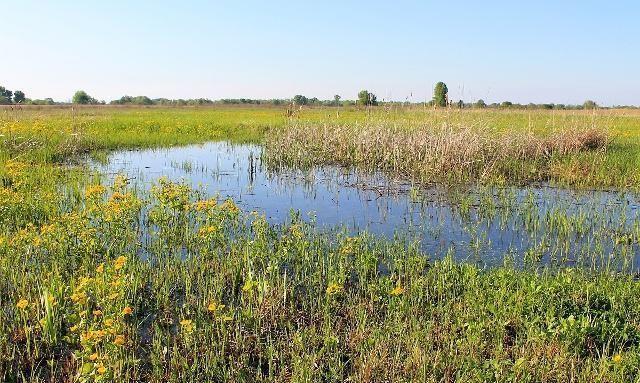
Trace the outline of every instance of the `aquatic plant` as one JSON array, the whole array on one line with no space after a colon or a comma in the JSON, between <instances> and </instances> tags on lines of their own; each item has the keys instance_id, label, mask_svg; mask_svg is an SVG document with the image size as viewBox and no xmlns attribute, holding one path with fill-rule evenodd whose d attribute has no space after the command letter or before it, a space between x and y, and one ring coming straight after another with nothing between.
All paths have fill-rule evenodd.
<instances>
[{"instance_id":1,"label":"aquatic plant","mask_svg":"<svg viewBox=\"0 0 640 383\"><path fill-rule=\"evenodd\" d=\"M493 181L502 183L530 181L546 181L555 179L554 166L572 156L587 152L596 152L602 157L609 141L606 130L590 127L583 129L565 129L554 131L547 135L537 135L530 131L511 131L504 133L496 132L487 127L469 126L402 126L370 123L358 124L308 124L302 123L275 130L276 134L268 135L266 141L266 158L269 165L276 166L308 166L332 164L368 169L372 171L381 170L423 183L446 182Z\"/></svg>"}]
</instances>

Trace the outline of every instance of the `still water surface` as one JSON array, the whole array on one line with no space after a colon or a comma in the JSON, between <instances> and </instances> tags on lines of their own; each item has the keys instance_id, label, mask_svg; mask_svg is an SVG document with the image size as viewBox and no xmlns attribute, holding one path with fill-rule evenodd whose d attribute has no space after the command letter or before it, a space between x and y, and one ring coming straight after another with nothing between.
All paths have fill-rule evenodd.
<instances>
[{"instance_id":1,"label":"still water surface","mask_svg":"<svg viewBox=\"0 0 640 383\"><path fill-rule=\"evenodd\" d=\"M634 194L606 191L575 191L544 186L520 188L472 188L453 190L440 187L419 188L407 183L395 181L381 174L365 174L337 167L325 167L303 171L292 169L269 170L262 160L263 147L257 145L233 144L225 142L211 142L206 144L158 149L117 151L110 154L106 163L93 163L94 168L107 175L123 174L132 179L136 187L147 189L161 177L184 182L222 199L231 198L246 212L256 211L265 215L270 222L278 224L290 220L292 212L297 212L306 220L314 220L320 229L341 227L354 233L365 231L387 237L399 235L408 240L417 241L422 249L431 256L438 258L450 253L460 260L471 260L489 265L503 262L506 257L522 263L530 258L547 263L582 264L599 267L610 265L635 269L640 231L638 216L639 196Z\"/></svg>"}]
</instances>

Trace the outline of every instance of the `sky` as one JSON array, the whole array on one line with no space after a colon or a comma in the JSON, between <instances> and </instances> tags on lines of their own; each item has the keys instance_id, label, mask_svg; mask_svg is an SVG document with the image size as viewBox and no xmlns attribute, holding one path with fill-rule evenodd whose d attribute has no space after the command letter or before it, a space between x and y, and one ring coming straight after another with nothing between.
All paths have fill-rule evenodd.
<instances>
[{"instance_id":1,"label":"sky","mask_svg":"<svg viewBox=\"0 0 640 383\"><path fill-rule=\"evenodd\" d=\"M23 90L29 98L51 97L59 101L69 100L75 91L81 88L97 99L109 101L125 95L173 98L290 98L298 94L330 100L336 93L344 99L356 99L358 90L369 89L381 99L418 101L430 100L435 82L446 82L451 100L530 103L555 103L578 104L589 98L603 105L640 105L640 2L630 1L374 1L162 1L70 1L0 0L0 12L4 30L0 46L0 86Z\"/></svg>"}]
</instances>

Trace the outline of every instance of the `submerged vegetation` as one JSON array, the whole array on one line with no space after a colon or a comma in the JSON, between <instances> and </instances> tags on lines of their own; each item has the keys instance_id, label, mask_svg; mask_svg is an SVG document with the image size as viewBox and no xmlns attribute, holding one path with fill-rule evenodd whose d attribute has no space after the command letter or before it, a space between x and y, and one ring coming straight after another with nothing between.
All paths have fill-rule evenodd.
<instances>
[{"instance_id":1,"label":"submerged vegetation","mask_svg":"<svg viewBox=\"0 0 640 383\"><path fill-rule=\"evenodd\" d=\"M634 381L640 379L640 291L635 275L614 267L546 267L538 261L516 266L506 258L503 266L487 269L421 252L416 244L339 231L326 232L294 216L284 225L274 225L259 214L240 210L235 201L219 199L181 183L160 180L148 191L135 190L123 176L108 183L103 176L90 173L74 155L108 149L174 145L221 139L267 143L267 154L287 167L331 163L385 171L430 182L432 178L503 183L543 180L578 186L638 187L638 114L614 111L557 115L550 112L456 112L424 110L306 110L289 116L279 109L99 109L0 111L0 381L426 381ZM626 217L606 217L617 251L595 244L603 259L614 255L634 259L638 232L615 232ZM547 215L564 244L584 235L584 219L564 220L562 210ZM470 200L460 197L460 211L469 211Z\"/></svg>"}]
</instances>

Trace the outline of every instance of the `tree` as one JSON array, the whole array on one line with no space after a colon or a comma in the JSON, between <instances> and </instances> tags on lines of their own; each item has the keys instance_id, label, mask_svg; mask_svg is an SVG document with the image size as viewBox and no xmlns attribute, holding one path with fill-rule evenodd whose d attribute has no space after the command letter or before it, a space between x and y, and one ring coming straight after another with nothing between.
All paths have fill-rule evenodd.
<instances>
[{"instance_id":1,"label":"tree","mask_svg":"<svg viewBox=\"0 0 640 383\"><path fill-rule=\"evenodd\" d=\"M334 95L333 104L334 106L338 106L342 105L340 103L341 96L339 95Z\"/></svg>"},{"instance_id":2,"label":"tree","mask_svg":"<svg viewBox=\"0 0 640 383\"><path fill-rule=\"evenodd\" d=\"M368 106L373 105L377 105L377 96L367 90L361 90L358 94L358 103L364 105Z\"/></svg>"},{"instance_id":3,"label":"tree","mask_svg":"<svg viewBox=\"0 0 640 383\"><path fill-rule=\"evenodd\" d=\"M307 105L309 101L308 98L302 95L295 95L293 99L293 103L296 105Z\"/></svg>"},{"instance_id":4,"label":"tree","mask_svg":"<svg viewBox=\"0 0 640 383\"><path fill-rule=\"evenodd\" d=\"M477 108L485 108L486 106L486 104L484 100L480 99L475 103L474 102L474 107Z\"/></svg>"},{"instance_id":5,"label":"tree","mask_svg":"<svg viewBox=\"0 0 640 383\"><path fill-rule=\"evenodd\" d=\"M513 103L509 101L505 101L501 103L501 107L505 108L509 108L509 107L513 106Z\"/></svg>"},{"instance_id":6,"label":"tree","mask_svg":"<svg viewBox=\"0 0 640 383\"><path fill-rule=\"evenodd\" d=\"M71 101L75 104L91 104L96 103L96 100L90 96L84 91L82 90L78 90L74 95Z\"/></svg>"},{"instance_id":7,"label":"tree","mask_svg":"<svg viewBox=\"0 0 640 383\"><path fill-rule=\"evenodd\" d=\"M596 109L598 106L596 102L592 100L586 100L583 104L583 109L587 109L591 110L592 109Z\"/></svg>"},{"instance_id":8,"label":"tree","mask_svg":"<svg viewBox=\"0 0 640 383\"><path fill-rule=\"evenodd\" d=\"M3 99L1 103L8 104L9 104L12 102L12 98L13 92L7 89L2 86L0 86L0 96Z\"/></svg>"},{"instance_id":9,"label":"tree","mask_svg":"<svg viewBox=\"0 0 640 383\"><path fill-rule=\"evenodd\" d=\"M448 104L448 89L445 83L441 82L439 82L434 86L434 91L433 100L436 106L441 107L446 107Z\"/></svg>"},{"instance_id":10,"label":"tree","mask_svg":"<svg viewBox=\"0 0 640 383\"><path fill-rule=\"evenodd\" d=\"M137 96L133 98L131 102L134 104L139 105L152 105L153 103L151 99L149 97L145 96ZM203 103L199 101L199 100L195 103L199 104Z\"/></svg>"},{"instance_id":11,"label":"tree","mask_svg":"<svg viewBox=\"0 0 640 383\"><path fill-rule=\"evenodd\" d=\"M24 103L25 99L25 93L19 90L16 90L13 95L13 99L14 103Z\"/></svg>"}]
</instances>

